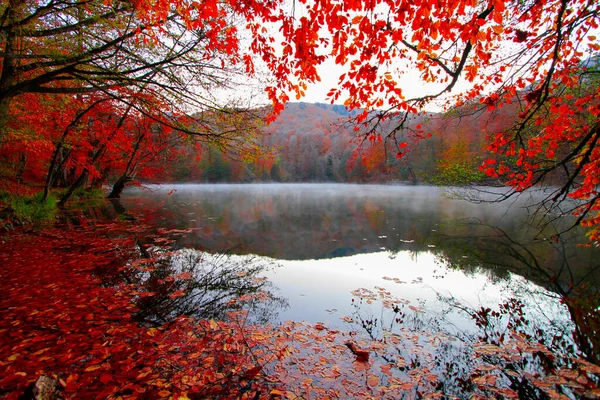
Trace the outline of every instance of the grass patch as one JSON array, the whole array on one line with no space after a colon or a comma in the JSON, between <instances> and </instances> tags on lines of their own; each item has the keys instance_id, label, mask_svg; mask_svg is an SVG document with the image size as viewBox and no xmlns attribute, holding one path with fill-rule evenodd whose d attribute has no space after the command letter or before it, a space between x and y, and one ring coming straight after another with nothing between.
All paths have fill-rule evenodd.
<instances>
[{"instance_id":1,"label":"grass patch","mask_svg":"<svg viewBox=\"0 0 600 400\"><path fill-rule=\"evenodd\" d=\"M82 187L77 189L76 189L71 198L79 200L85 200L103 198L106 196L102 188L95 188L87 189Z\"/></svg>"},{"instance_id":2,"label":"grass patch","mask_svg":"<svg viewBox=\"0 0 600 400\"><path fill-rule=\"evenodd\" d=\"M42 193L39 193L33 196L19 197L13 197L8 205L12 210L17 221L23 224L35 224L47 222L54 220L56 217L58 210L57 206L58 200L54 195L50 195L45 202L42 202Z\"/></svg>"},{"instance_id":3,"label":"grass patch","mask_svg":"<svg viewBox=\"0 0 600 400\"><path fill-rule=\"evenodd\" d=\"M58 211L57 205L58 201L57 196L50 195L46 201L42 202L43 193L39 193L32 196L20 196L10 193L0 193L0 200L4 206L4 209L0 211L0 216L1 224L6 228L22 225L39 224L50 222L56 218Z\"/></svg>"}]
</instances>

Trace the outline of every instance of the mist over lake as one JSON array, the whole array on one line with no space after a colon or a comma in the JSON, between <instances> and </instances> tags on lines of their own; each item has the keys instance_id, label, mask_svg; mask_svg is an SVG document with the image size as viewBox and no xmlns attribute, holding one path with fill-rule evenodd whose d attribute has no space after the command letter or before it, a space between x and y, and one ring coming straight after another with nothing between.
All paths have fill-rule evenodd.
<instances>
[{"instance_id":1,"label":"mist over lake","mask_svg":"<svg viewBox=\"0 0 600 400\"><path fill-rule=\"evenodd\" d=\"M568 317L552 287L538 269L531 267L535 263L550 274L565 268L564 260L568 260L571 275L558 277L557 282L567 287L570 278L586 275L593 267L594 249L583 250L576 245L586 239L576 234L559 246L547 238L570 223L565 219L553 222L541 233L531 228L535 205L544 193L536 192L500 203L492 202L505 191L499 188L481 188L473 190L424 186L323 184L182 184L153 186L127 191L121 202L127 210L149 209L148 222L165 229L191 229L191 233L176 236L176 247L197 249L202 252L260 256L278 266L265 273L290 306L280 311L277 320L322 321L342 326L342 319L353 313L352 293L355 289L382 287L399 297L430 310L429 319L441 318L442 309L448 315L456 314L441 303L440 297L455 297L472 305L492 306L516 293L529 300L529 306ZM523 249L511 254L515 243L527 250L529 259L516 257ZM472 330L472 323L455 315L450 320Z\"/></svg>"}]
</instances>

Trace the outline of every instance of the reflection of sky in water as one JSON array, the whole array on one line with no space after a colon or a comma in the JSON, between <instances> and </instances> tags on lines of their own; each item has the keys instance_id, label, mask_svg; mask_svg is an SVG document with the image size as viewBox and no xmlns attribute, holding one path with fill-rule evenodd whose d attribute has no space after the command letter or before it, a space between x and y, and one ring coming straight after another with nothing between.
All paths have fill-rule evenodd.
<instances>
[{"instance_id":1,"label":"reflection of sky in water","mask_svg":"<svg viewBox=\"0 0 600 400\"><path fill-rule=\"evenodd\" d=\"M428 252L416 253L405 251L392 255L386 252L357 255L332 259L299 261L277 261L282 266L265 274L289 301L290 308L281 312L279 316L281 320L305 320L311 322L323 322L334 329L343 329L346 325L340 318L353 314L352 291L358 288L374 289L382 286L394 296L415 306L423 305L428 319L446 320L446 325L451 324L458 330L471 330L474 326L473 322L463 314L448 311L449 304L442 304L437 295L452 297L463 304L477 309L482 306L497 309L499 303L511 296L530 296L526 310L539 317L544 314L557 321L568 321L568 315L556 297L544 289L517 276L493 283L483 272L467 274L460 270L451 270L438 260L434 254ZM361 312L378 317L382 310L381 302L361 306ZM405 283L396 283L383 277L398 278Z\"/></svg>"},{"instance_id":2,"label":"reflection of sky in water","mask_svg":"<svg viewBox=\"0 0 600 400\"><path fill-rule=\"evenodd\" d=\"M126 208L133 211L137 208L154 210L149 222L163 228L192 229L192 233L176 237L178 248L193 248L215 253L229 251L235 254L258 254L271 257L282 266L266 274L289 300L290 308L281 311L278 318L328 323L341 329L346 325L340 318L354 312L351 291L361 287L372 290L377 286L387 289L395 296L417 307L422 301L428 313L422 317L454 324L459 330L473 326L471 319L458 312L437 296L453 297L471 308L488 307L497 310L499 302L510 297L526 299L528 308L544 319L563 320L564 310L552 293L508 271L529 276L529 267L515 264L507 255L507 248L501 237L489 236L491 227L501 228L503 232L526 243L531 232L523 223L531 215L523 205L533 203L544 194L535 193L501 204L476 204L450 198L444 189L424 186L350 185L336 184L270 184L226 185L167 185L153 187L149 193L131 189L122 200ZM594 258L575 245L566 248L567 257L539 240L531 253L547 268L559 268L562 259L583 265L578 273L583 274ZM464 259L465 254L479 253L488 262L505 266L494 272L478 267L482 263L472 258ZM382 312L379 302L360 309L376 316ZM490 193L468 192L470 196L493 198ZM382 278L398 278L406 283L399 284ZM446 261L458 269L451 270L446 265ZM533 277L536 283L545 284L540 278ZM487 189L496 192L504 189Z\"/></svg>"}]
</instances>

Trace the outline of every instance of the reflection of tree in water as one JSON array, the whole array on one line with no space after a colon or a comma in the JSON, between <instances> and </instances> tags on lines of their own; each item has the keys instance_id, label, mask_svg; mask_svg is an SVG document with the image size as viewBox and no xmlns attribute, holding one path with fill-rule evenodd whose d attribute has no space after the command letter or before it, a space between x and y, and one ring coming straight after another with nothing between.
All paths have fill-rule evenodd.
<instances>
[{"instance_id":1,"label":"reflection of tree in water","mask_svg":"<svg viewBox=\"0 0 600 400\"><path fill-rule=\"evenodd\" d=\"M211 185L184 188L170 196L156 194L124 198L124 203L135 209L151 209L160 204L155 213L145 216L146 220L158 226L181 229L194 228L194 234L180 238L179 243L186 247L197 248L201 246L211 252L233 244L246 244L247 253L292 260L319 259L379 251L383 247L389 250L428 250L431 236L443 221L477 215L486 220L496 220L501 210L475 206L467 208L465 202L456 201L440 196L441 191L435 188L421 187L417 188L339 185L302 185L289 187L274 185L267 187L252 186L211 189ZM519 209L511 215L517 219L521 218Z\"/></svg>"},{"instance_id":2,"label":"reflection of tree in water","mask_svg":"<svg viewBox=\"0 0 600 400\"><path fill-rule=\"evenodd\" d=\"M526 245L512 239L501 230L492 228L487 236L468 237L456 235L442 238L436 242L436 252L446 265L469 272L488 271L488 275L497 282L505 281L506 287L503 300L495 306L475 306L466 304L451 296L438 295L438 303L415 305L392 296L386 289L378 288L374 291L363 289L354 292L354 312L349 321L373 341L386 343L386 352L378 352L384 362L395 364L402 375L426 368L437 376L436 390L463 398L476 394L536 399L564 395L574 398L597 398L599 365L600 331L599 287L597 283L597 265L590 259L586 266L573 263L566 243L547 241ZM516 272L539 284L542 288L512 275L508 272ZM378 304L382 309L375 315L368 304ZM471 322L470 327L455 323L462 318Z\"/></svg>"},{"instance_id":3,"label":"reflection of tree in water","mask_svg":"<svg viewBox=\"0 0 600 400\"><path fill-rule=\"evenodd\" d=\"M597 398L600 368L596 363L592 363L580 352L570 331L572 324L550 314L550 319L529 310L518 297L509 297L493 308L468 306L452 297L439 297L440 303L433 306L413 305L404 300L395 298L382 287L372 291L363 289L354 293L356 297L353 301L355 312L345 320L379 346L372 346L379 357L379 362L393 366L393 375L412 382L425 376L434 386L435 391L460 398L472 398L473 395L528 399L552 398L561 394L574 398ZM472 320L476 329L459 328L448 315L457 314ZM417 397L423 395L427 381L413 389ZM367 304L378 304L382 309L376 316Z\"/></svg>"},{"instance_id":4,"label":"reflection of tree in water","mask_svg":"<svg viewBox=\"0 0 600 400\"><path fill-rule=\"evenodd\" d=\"M214 255L191 249L169 250L163 247L141 245L141 257L134 260L126 269L121 271L117 279L132 283L139 287L137 305L139 310L134 317L142 322L159 325L169 322L182 315L203 319L224 319L230 311L248 310L248 323L264 324L277 317L279 309L290 307L286 299L275 294L277 290L272 283L260 275L273 266L271 262L249 256L235 256L223 253ZM164 239L158 237L159 242Z\"/></svg>"},{"instance_id":5,"label":"reflection of tree in water","mask_svg":"<svg viewBox=\"0 0 600 400\"><path fill-rule=\"evenodd\" d=\"M574 324L573 336L579 348L588 360L600 363L600 311L598 307L600 296L600 261L598 249L578 247L577 242L581 236L572 231L563 234L559 237L551 236L546 240L534 240L526 241L521 238L517 240L498 228L487 226L487 235L474 237L449 236L438 247L439 255L450 268L459 268L464 271L490 271L494 279L510 280L509 272L518 274L554 293L566 307ZM585 253L589 257L581 257Z\"/></svg>"}]
</instances>

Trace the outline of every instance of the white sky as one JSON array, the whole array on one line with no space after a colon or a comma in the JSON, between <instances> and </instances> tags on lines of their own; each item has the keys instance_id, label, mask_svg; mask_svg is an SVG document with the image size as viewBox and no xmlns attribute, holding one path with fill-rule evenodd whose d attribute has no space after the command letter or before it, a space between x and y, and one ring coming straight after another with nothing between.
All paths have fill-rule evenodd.
<instances>
[{"instance_id":1,"label":"white sky","mask_svg":"<svg viewBox=\"0 0 600 400\"><path fill-rule=\"evenodd\" d=\"M305 92L305 96L297 101L313 103L325 103L330 104L331 100L327 98L327 93L333 88L337 88L339 76L343 73L347 71L348 67L340 66L335 64L333 59L331 58L318 67L318 72L321 78L321 82L310 84ZM401 88L406 99L421 97L428 94L435 94L444 88L446 84L438 83L434 84L430 83L426 83L420 78L421 73L416 70L410 70L397 65L390 66L398 71L400 74L391 71L400 88ZM288 6L291 14L293 8L294 15L298 18L306 15L303 4L293 0L290 0ZM465 81L465 78L460 78L450 94L446 97L467 91L473 84ZM426 108L429 111L442 111L442 104L445 99L440 99L435 103L429 103ZM347 97L343 95L335 101L335 104L343 104ZM507 42L507 47L504 51L509 50L514 44L511 42ZM254 87L254 91L260 92L260 83ZM257 99L264 97L255 92L253 95ZM261 69L260 61L256 59L258 71ZM296 101L294 94L290 94L291 101ZM488 86L487 92L491 92L493 88ZM598 34L595 29L591 34ZM249 36L244 40L250 40ZM480 82L485 85L487 82ZM284 40L281 35L280 40Z\"/></svg>"},{"instance_id":2,"label":"white sky","mask_svg":"<svg viewBox=\"0 0 600 400\"><path fill-rule=\"evenodd\" d=\"M321 82L316 83L309 85L305 96L298 101L313 103L331 103L331 100L327 99L327 93L333 88L337 87L339 76L347 70L343 67L338 65L331 59L317 69L321 78ZM426 94L433 94L438 92L445 86L441 84L425 84L420 78L420 73L415 70L411 71L405 71L401 77L397 78L399 85L402 89L406 98L420 97ZM461 80L454 88L453 93L465 90L467 86L465 82ZM333 104L343 104L345 97L341 97ZM433 103L430 108L437 108Z\"/></svg>"}]
</instances>

